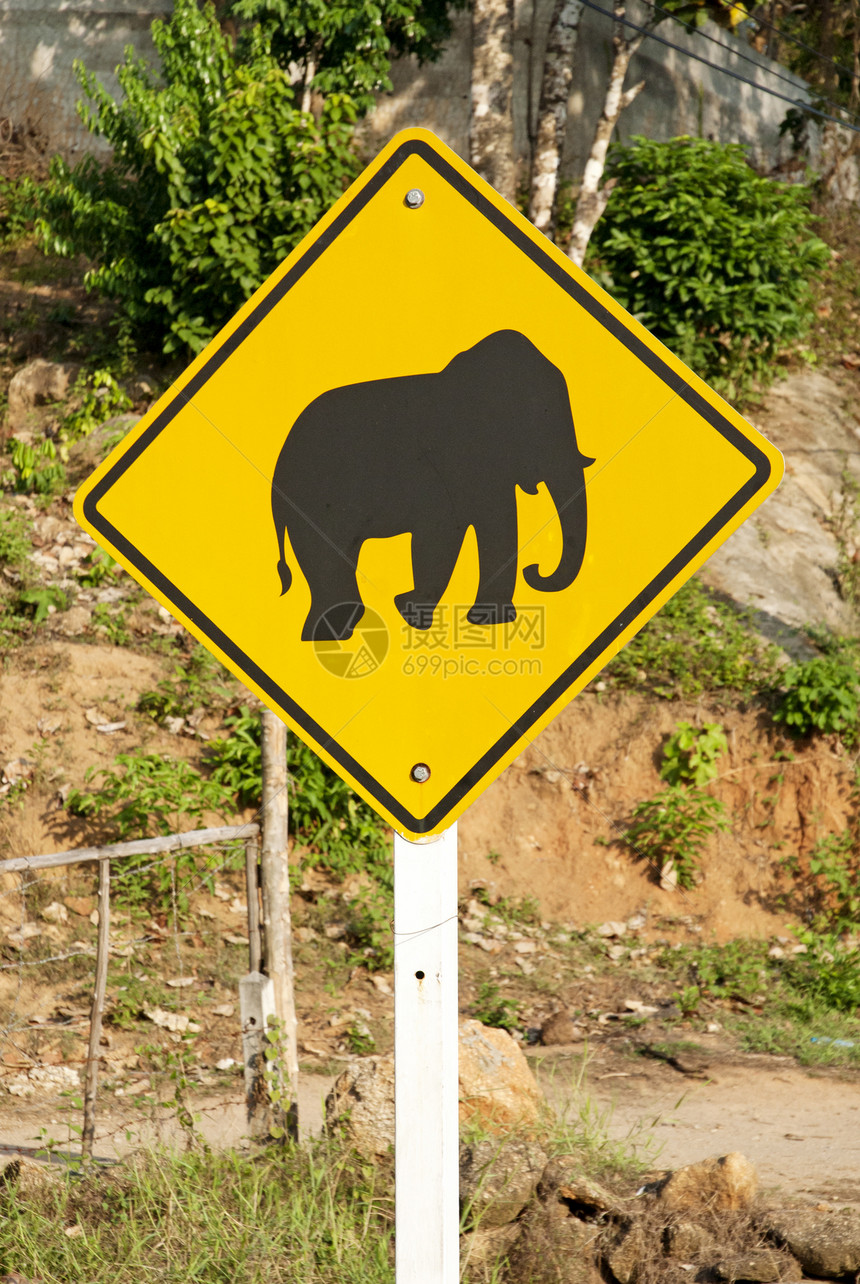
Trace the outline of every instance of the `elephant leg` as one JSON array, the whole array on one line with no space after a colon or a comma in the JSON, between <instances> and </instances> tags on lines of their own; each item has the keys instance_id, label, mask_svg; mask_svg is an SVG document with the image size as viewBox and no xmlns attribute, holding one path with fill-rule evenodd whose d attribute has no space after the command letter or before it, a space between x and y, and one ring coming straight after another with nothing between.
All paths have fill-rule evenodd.
<instances>
[{"instance_id":1,"label":"elephant leg","mask_svg":"<svg viewBox=\"0 0 860 1284\"><path fill-rule=\"evenodd\" d=\"M412 537L413 589L395 596L395 603L407 624L420 631L428 631L431 627L434 614L451 578L465 535L465 527L455 527L451 530L439 529L415 531Z\"/></svg>"},{"instance_id":2,"label":"elephant leg","mask_svg":"<svg viewBox=\"0 0 860 1284\"><path fill-rule=\"evenodd\" d=\"M302 630L302 641L346 640L350 638L365 609L359 592L354 566L320 536L300 540L298 548L294 542L294 552L311 590L312 603Z\"/></svg>"},{"instance_id":3,"label":"elephant leg","mask_svg":"<svg viewBox=\"0 0 860 1284\"><path fill-rule=\"evenodd\" d=\"M475 524L479 555L479 584L475 603L467 615L468 622L478 625L488 625L510 622L516 619L516 610L512 601L516 581L518 557L516 499L513 494L503 496L496 508L482 514Z\"/></svg>"}]
</instances>

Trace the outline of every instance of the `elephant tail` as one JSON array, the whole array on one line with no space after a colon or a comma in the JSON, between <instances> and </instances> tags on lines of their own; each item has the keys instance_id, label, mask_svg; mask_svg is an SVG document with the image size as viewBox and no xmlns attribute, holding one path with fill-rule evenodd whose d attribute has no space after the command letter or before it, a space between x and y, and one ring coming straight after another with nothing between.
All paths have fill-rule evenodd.
<instances>
[{"instance_id":1,"label":"elephant tail","mask_svg":"<svg viewBox=\"0 0 860 1284\"><path fill-rule=\"evenodd\" d=\"M285 559L285 542L286 530L284 522L278 520L279 515L275 512L275 519L278 536L279 557L277 568L281 584L281 597L287 592L292 582L292 574L290 568Z\"/></svg>"},{"instance_id":2,"label":"elephant tail","mask_svg":"<svg viewBox=\"0 0 860 1284\"><path fill-rule=\"evenodd\" d=\"M285 594L291 586L292 580L292 574L290 569L285 560L282 552L277 567L281 583L281 595Z\"/></svg>"}]
</instances>

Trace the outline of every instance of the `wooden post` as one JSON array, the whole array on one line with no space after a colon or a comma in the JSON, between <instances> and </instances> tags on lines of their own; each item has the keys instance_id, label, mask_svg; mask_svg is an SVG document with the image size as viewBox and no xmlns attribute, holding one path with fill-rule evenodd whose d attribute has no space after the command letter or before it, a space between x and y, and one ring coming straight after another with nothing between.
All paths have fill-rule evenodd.
<instances>
[{"instance_id":1,"label":"wooden post","mask_svg":"<svg viewBox=\"0 0 860 1284\"><path fill-rule=\"evenodd\" d=\"M254 840L249 840L245 845L246 881L246 892L248 911L249 949L249 973L257 973L261 971L262 953L259 896L258 866L259 852L258 843Z\"/></svg>"},{"instance_id":2,"label":"wooden post","mask_svg":"<svg viewBox=\"0 0 860 1284\"><path fill-rule=\"evenodd\" d=\"M285 1104L283 1125L294 1137L298 1137L298 1068L297 1033L291 941L290 892L288 857L288 797L287 793L286 726L273 712L264 709L262 716L262 810L261 876L265 950L264 969L273 982L275 1013L280 1027L282 1083L282 1091Z\"/></svg>"},{"instance_id":3,"label":"wooden post","mask_svg":"<svg viewBox=\"0 0 860 1284\"><path fill-rule=\"evenodd\" d=\"M84 1115L81 1149L82 1157L91 1160L93 1152L101 1034L106 991L109 949L110 903L110 859L101 859L99 868L98 929L95 985L92 1004L88 1053L85 1080Z\"/></svg>"},{"instance_id":4,"label":"wooden post","mask_svg":"<svg viewBox=\"0 0 860 1284\"><path fill-rule=\"evenodd\" d=\"M414 843L394 834L395 1035L395 1247L397 1284L457 1284L459 1275L458 1059L457 833L455 824L435 840Z\"/></svg>"},{"instance_id":5,"label":"wooden post","mask_svg":"<svg viewBox=\"0 0 860 1284\"><path fill-rule=\"evenodd\" d=\"M251 1134L256 1137L266 1136L273 1122L267 1099L265 1079L265 1035L270 1016L275 1016L274 990L273 981L261 973L262 959L258 867L259 847L254 838L245 844L246 881L249 939L249 973L239 980L239 992L247 1118Z\"/></svg>"}]
</instances>

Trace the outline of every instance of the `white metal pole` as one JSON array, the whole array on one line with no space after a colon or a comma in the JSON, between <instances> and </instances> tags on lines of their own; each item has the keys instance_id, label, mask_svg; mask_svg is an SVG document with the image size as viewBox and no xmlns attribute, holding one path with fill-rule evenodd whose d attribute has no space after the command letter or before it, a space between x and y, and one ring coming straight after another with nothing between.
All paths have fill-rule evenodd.
<instances>
[{"instance_id":1,"label":"white metal pole","mask_svg":"<svg viewBox=\"0 0 860 1284\"><path fill-rule=\"evenodd\" d=\"M435 840L412 842L394 834L395 1033L395 1179L396 1280L398 1284L457 1284L459 1273L458 1055L457 868L457 832L455 824Z\"/></svg>"}]
</instances>

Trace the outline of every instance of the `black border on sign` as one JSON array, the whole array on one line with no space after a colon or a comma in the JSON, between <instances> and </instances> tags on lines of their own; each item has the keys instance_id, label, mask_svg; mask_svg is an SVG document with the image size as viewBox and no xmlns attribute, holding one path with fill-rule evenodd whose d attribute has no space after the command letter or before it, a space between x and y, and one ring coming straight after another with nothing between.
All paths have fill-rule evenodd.
<instances>
[{"instance_id":1,"label":"black border on sign","mask_svg":"<svg viewBox=\"0 0 860 1284\"><path fill-rule=\"evenodd\" d=\"M131 446L86 496L82 507L89 522L277 704L411 833L423 834L434 828L648 605L769 480L771 469L768 457L575 280L551 256L424 141L414 140L402 144L360 191ZM752 463L754 475L528 709L426 816L417 818L392 796L211 620L166 577L99 512L98 503L124 473L277 304L411 155L418 155L556 283Z\"/></svg>"}]
</instances>

